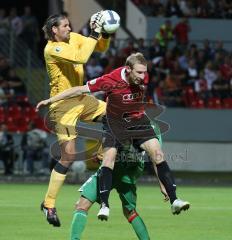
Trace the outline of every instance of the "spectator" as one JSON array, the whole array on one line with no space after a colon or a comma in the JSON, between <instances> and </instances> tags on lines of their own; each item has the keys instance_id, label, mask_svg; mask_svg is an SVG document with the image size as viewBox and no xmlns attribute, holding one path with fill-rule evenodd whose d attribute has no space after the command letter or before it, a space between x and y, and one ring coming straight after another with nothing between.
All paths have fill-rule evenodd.
<instances>
[{"instance_id":1,"label":"spectator","mask_svg":"<svg viewBox=\"0 0 232 240\"><path fill-rule=\"evenodd\" d=\"M215 67L215 68L219 69L222 64L223 64L224 60L224 55L220 52L216 52L214 56L213 63L213 64Z\"/></svg>"},{"instance_id":2,"label":"spectator","mask_svg":"<svg viewBox=\"0 0 232 240\"><path fill-rule=\"evenodd\" d=\"M189 38L188 35L191 30L191 28L189 24L188 19L185 17L176 25L173 32L175 36L176 42L178 48L183 51L184 50L187 48L189 42Z\"/></svg>"},{"instance_id":3,"label":"spectator","mask_svg":"<svg viewBox=\"0 0 232 240\"><path fill-rule=\"evenodd\" d=\"M223 78L228 81L232 79L232 60L231 56L227 55L226 57L225 55L224 62L220 67L220 71L222 75Z\"/></svg>"},{"instance_id":4,"label":"spectator","mask_svg":"<svg viewBox=\"0 0 232 240\"><path fill-rule=\"evenodd\" d=\"M148 58L148 54L149 56L148 51L148 47L146 47L144 43L144 39L143 38L139 38L138 40L138 44L137 51L142 53L145 57L146 58Z\"/></svg>"},{"instance_id":5,"label":"spectator","mask_svg":"<svg viewBox=\"0 0 232 240\"><path fill-rule=\"evenodd\" d=\"M122 49L124 54L125 54L126 57L133 53L137 52L137 49L134 45L134 41L130 39L128 39L127 42L127 46Z\"/></svg>"},{"instance_id":6,"label":"spectator","mask_svg":"<svg viewBox=\"0 0 232 240\"><path fill-rule=\"evenodd\" d=\"M204 56L205 54L206 61L211 60L213 57L213 53L212 49L210 45L210 41L207 39L205 39L203 43L203 49L202 49L204 52Z\"/></svg>"},{"instance_id":7,"label":"spectator","mask_svg":"<svg viewBox=\"0 0 232 240\"><path fill-rule=\"evenodd\" d=\"M204 100L205 103L207 100L210 96L210 92L208 91L206 79L205 81L204 76L204 72L202 69L199 74L199 78L195 80L194 85L194 90L197 94L199 98Z\"/></svg>"},{"instance_id":8,"label":"spectator","mask_svg":"<svg viewBox=\"0 0 232 240\"><path fill-rule=\"evenodd\" d=\"M24 84L20 77L17 76L16 73L15 69L10 69L7 77L7 82L9 90L9 92L12 92L14 96L22 96L26 95L26 89Z\"/></svg>"},{"instance_id":9,"label":"spectator","mask_svg":"<svg viewBox=\"0 0 232 240\"><path fill-rule=\"evenodd\" d=\"M225 0L226 15L226 19L227 18L231 19L232 17L232 4L230 0Z\"/></svg>"},{"instance_id":10,"label":"spectator","mask_svg":"<svg viewBox=\"0 0 232 240\"><path fill-rule=\"evenodd\" d=\"M200 69L204 69L205 65L205 64L207 60L205 56L205 52L201 49L197 51L199 52L198 53L196 59L197 68Z\"/></svg>"},{"instance_id":11,"label":"spectator","mask_svg":"<svg viewBox=\"0 0 232 240\"><path fill-rule=\"evenodd\" d=\"M154 9L152 5L150 0L143 0L143 2L140 6L141 11L147 16L152 16L153 12L153 8Z\"/></svg>"},{"instance_id":12,"label":"spectator","mask_svg":"<svg viewBox=\"0 0 232 240\"><path fill-rule=\"evenodd\" d=\"M0 74L5 80L6 78L8 73L10 69L10 63L9 59L5 58L0 52Z\"/></svg>"},{"instance_id":13,"label":"spectator","mask_svg":"<svg viewBox=\"0 0 232 240\"><path fill-rule=\"evenodd\" d=\"M36 51L38 42L39 42L39 37L38 22L36 17L32 15L30 6L25 6L24 9L24 14L22 17L22 27L23 25L21 36L31 50Z\"/></svg>"},{"instance_id":14,"label":"spectator","mask_svg":"<svg viewBox=\"0 0 232 240\"><path fill-rule=\"evenodd\" d=\"M163 82L166 78L169 73L170 73L170 70L166 67L165 62L163 58L161 58L155 67L155 75L157 78L158 82Z\"/></svg>"},{"instance_id":15,"label":"spectator","mask_svg":"<svg viewBox=\"0 0 232 240\"><path fill-rule=\"evenodd\" d=\"M169 0L167 1L166 10L166 17L173 17L171 16L182 17L183 15L183 14L178 4L177 0Z\"/></svg>"},{"instance_id":16,"label":"spectator","mask_svg":"<svg viewBox=\"0 0 232 240\"><path fill-rule=\"evenodd\" d=\"M152 10L153 8L152 15L155 16L164 16L165 12L164 7L162 3L160 3L160 0L153 0L152 5Z\"/></svg>"},{"instance_id":17,"label":"spectator","mask_svg":"<svg viewBox=\"0 0 232 240\"><path fill-rule=\"evenodd\" d=\"M197 17L202 18L207 18L212 17L214 16L214 12L212 4L212 0L210 4L208 0L201 0L199 1L198 2L197 13Z\"/></svg>"},{"instance_id":18,"label":"spectator","mask_svg":"<svg viewBox=\"0 0 232 240\"><path fill-rule=\"evenodd\" d=\"M164 61L165 67L169 69L169 70L173 70L175 58L174 54L172 50L167 50L163 59L164 59Z\"/></svg>"},{"instance_id":19,"label":"spectator","mask_svg":"<svg viewBox=\"0 0 232 240\"><path fill-rule=\"evenodd\" d=\"M228 98L230 97L230 85L229 81L225 80L222 76L220 72L218 70L217 75L217 79L213 82L212 87L212 92L213 96L221 99Z\"/></svg>"},{"instance_id":20,"label":"spectator","mask_svg":"<svg viewBox=\"0 0 232 240\"><path fill-rule=\"evenodd\" d=\"M15 8L11 8L10 11L9 19L11 31L12 30L16 36L18 36L22 33L23 27L23 25L21 17L19 17L17 13L17 9Z\"/></svg>"},{"instance_id":21,"label":"spectator","mask_svg":"<svg viewBox=\"0 0 232 240\"><path fill-rule=\"evenodd\" d=\"M155 38L159 43L160 47L165 51L168 47L169 42L173 40L173 35L172 22L170 20L166 20L164 24L162 25L161 26L158 32L156 33Z\"/></svg>"},{"instance_id":22,"label":"spectator","mask_svg":"<svg viewBox=\"0 0 232 240\"><path fill-rule=\"evenodd\" d=\"M211 91L213 83L218 77L216 72L211 61L208 61L204 70L204 78L206 79L208 91L209 90Z\"/></svg>"},{"instance_id":23,"label":"spectator","mask_svg":"<svg viewBox=\"0 0 232 240\"><path fill-rule=\"evenodd\" d=\"M100 76L103 72L103 68L102 67L95 58L91 58L86 66L86 71L87 79L93 79Z\"/></svg>"},{"instance_id":24,"label":"spectator","mask_svg":"<svg viewBox=\"0 0 232 240\"><path fill-rule=\"evenodd\" d=\"M188 68L188 59L189 53L186 49L186 51L178 57L178 61L180 66L182 70L187 70Z\"/></svg>"},{"instance_id":25,"label":"spectator","mask_svg":"<svg viewBox=\"0 0 232 240\"><path fill-rule=\"evenodd\" d=\"M199 77L199 73L197 68L196 61L194 59L190 59L189 62L188 68L187 70L186 79L184 84L185 86L189 86L194 87L195 83L195 82Z\"/></svg>"},{"instance_id":26,"label":"spectator","mask_svg":"<svg viewBox=\"0 0 232 240\"><path fill-rule=\"evenodd\" d=\"M46 141L47 137L47 133L41 129L37 129L34 123L30 122L28 127L28 131L24 134L21 141L21 145L23 152L24 159L26 160L26 169L25 173L29 174L33 174L34 172L34 162L36 161L40 161L42 162L42 166L40 170L39 169L39 173L43 173L47 171L49 163L48 162L48 150Z\"/></svg>"},{"instance_id":27,"label":"spectator","mask_svg":"<svg viewBox=\"0 0 232 240\"><path fill-rule=\"evenodd\" d=\"M185 0L180 0L179 3L179 5L180 9L185 17L187 17L191 16L191 13L189 12L191 12L187 3L189 1Z\"/></svg>"},{"instance_id":28,"label":"spectator","mask_svg":"<svg viewBox=\"0 0 232 240\"><path fill-rule=\"evenodd\" d=\"M213 51L214 56L216 53L219 53L224 57L227 53L226 49L225 51L223 44L224 46L223 41L217 41L215 45L215 47Z\"/></svg>"},{"instance_id":29,"label":"spectator","mask_svg":"<svg viewBox=\"0 0 232 240\"><path fill-rule=\"evenodd\" d=\"M167 0L133 0L134 4L138 7L143 11L145 15L151 15L151 11L154 16L166 16L170 17L175 16L180 17L184 16L187 17L210 18L232 18L232 4L230 0L217 0L219 1L211 0ZM153 9L153 11L150 10Z\"/></svg>"},{"instance_id":30,"label":"spectator","mask_svg":"<svg viewBox=\"0 0 232 240\"><path fill-rule=\"evenodd\" d=\"M182 83L185 78L185 72L181 69L179 64L177 60L173 62L173 68L167 76L164 82L163 89L164 96L166 97L165 102L170 106L182 106L183 104L181 99Z\"/></svg>"},{"instance_id":31,"label":"spectator","mask_svg":"<svg viewBox=\"0 0 232 240\"><path fill-rule=\"evenodd\" d=\"M173 63L173 69L170 74L171 74L173 79L175 79L175 80L178 84L180 87L186 77L186 73L181 67L178 61L179 60L175 60Z\"/></svg>"},{"instance_id":32,"label":"spectator","mask_svg":"<svg viewBox=\"0 0 232 240\"><path fill-rule=\"evenodd\" d=\"M0 9L0 36L6 35L8 33L9 27L9 23L8 18L7 18L5 9L1 8Z\"/></svg>"},{"instance_id":33,"label":"spectator","mask_svg":"<svg viewBox=\"0 0 232 240\"><path fill-rule=\"evenodd\" d=\"M118 51L116 56L114 58L114 67L116 68L123 65L127 57L126 53L125 53L124 49L119 49L119 51Z\"/></svg>"},{"instance_id":34,"label":"spectator","mask_svg":"<svg viewBox=\"0 0 232 240\"><path fill-rule=\"evenodd\" d=\"M191 59L197 59L198 53L198 48L196 44L191 44L189 49L188 58ZM204 51L204 53L206 57L206 53Z\"/></svg>"},{"instance_id":35,"label":"spectator","mask_svg":"<svg viewBox=\"0 0 232 240\"><path fill-rule=\"evenodd\" d=\"M14 156L14 141L12 135L8 133L7 127L6 124L2 123L1 125L0 123L0 159L3 161L4 165L4 173L5 175L9 175L13 174Z\"/></svg>"},{"instance_id":36,"label":"spectator","mask_svg":"<svg viewBox=\"0 0 232 240\"><path fill-rule=\"evenodd\" d=\"M164 52L162 52L162 50L157 39L154 38L151 45L148 50L149 52L149 59L152 60L157 57L164 56Z\"/></svg>"},{"instance_id":37,"label":"spectator","mask_svg":"<svg viewBox=\"0 0 232 240\"><path fill-rule=\"evenodd\" d=\"M9 31L9 21L7 17L6 18L6 13L5 9L0 8L0 51L1 53L5 53L6 51L5 47L6 43L6 38Z\"/></svg>"},{"instance_id":38,"label":"spectator","mask_svg":"<svg viewBox=\"0 0 232 240\"><path fill-rule=\"evenodd\" d=\"M215 1L215 9L217 9L217 11L214 11L214 17L217 18L226 18L227 16L227 5L225 0L217 0L219 1Z\"/></svg>"}]
</instances>

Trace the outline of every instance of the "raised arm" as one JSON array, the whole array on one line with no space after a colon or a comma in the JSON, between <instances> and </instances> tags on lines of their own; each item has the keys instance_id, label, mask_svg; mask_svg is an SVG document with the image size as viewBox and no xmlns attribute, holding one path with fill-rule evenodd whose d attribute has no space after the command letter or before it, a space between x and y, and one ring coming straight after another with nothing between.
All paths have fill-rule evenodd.
<instances>
[{"instance_id":1,"label":"raised arm","mask_svg":"<svg viewBox=\"0 0 232 240\"><path fill-rule=\"evenodd\" d=\"M55 43L48 49L46 49L45 54L52 57L52 59L62 62L67 62L75 64L83 64L87 62L90 56L93 52L97 43L97 40L90 37L85 37L79 36L79 45L76 46L67 44L68 43Z\"/></svg>"},{"instance_id":2,"label":"raised arm","mask_svg":"<svg viewBox=\"0 0 232 240\"><path fill-rule=\"evenodd\" d=\"M36 107L36 111L38 111L40 107L45 106L49 104L53 103L57 101L81 95L81 94L90 92L89 89L90 88L86 85L82 86L77 86L66 90L59 94L48 99L43 100L38 103Z\"/></svg>"}]
</instances>

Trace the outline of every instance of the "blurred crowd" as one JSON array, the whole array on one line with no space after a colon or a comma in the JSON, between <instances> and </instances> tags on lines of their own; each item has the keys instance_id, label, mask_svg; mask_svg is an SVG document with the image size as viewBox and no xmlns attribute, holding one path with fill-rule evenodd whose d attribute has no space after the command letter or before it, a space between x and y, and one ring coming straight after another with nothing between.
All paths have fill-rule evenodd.
<instances>
[{"instance_id":1,"label":"blurred crowd","mask_svg":"<svg viewBox=\"0 0 232 240\"><path fill-rule=\"evenodd\" d=\"M17 136L12 134L8 129L7 124L3 123L0 123L0 164L2 160L3 166L3 175L10 175L14 174L17 170L16 163L17 165L21 164L23 166L18 166L18 171L22 172L25 175L30 174L48 174L50 173L49 169L53 167L53 163L49 155L49 149L47 141L48 134L47 132L36 127L35 122L29 122L27 131L22 134Z\"/></svg>"},{"instance_id":2,"label":"blurred crowd","mask_svg":"<svg viewBox=\"0 0 232 240\"><path fill-rule=\"evenodd\" d=\"M174 17L172 16L180 17L203 18L221 18L226 19L224 18L231 19L232 17L232 2L229 0L132 0L146 16L151 16Z\"/></svg>"},{"instance_id":3,"label":"blurred crowd","mask_svg":"<svg viewBox=\"0 0 232 240\"><path fill-rule=\"evenodd\" d=\"M25 6L23 10L23 12L21 16L19 14L17 8L13 7L7 12L5 8L0 8L0 42L0 46L5 44L1 44L6 39L5 36L11 32L17 37L21 38L28 46L30 48L34 51L36 51L38 46L38 43L40 39L39 29L37 17L32 14L31 7L29 6Z\"/></svg>"},{"instance_id":4,"label":"blurred crowd","mask_svg":"<svg viewBox=\"0 0 232 240\"><path fill-rule=\"evenodd\" d=\"M173 27L171 20L167 20L160 26L160 30L156 33L152 42L148 42L142 38L135 40L129 39L122 46L113 40L109 49L105 54L93 56L87 64L86 69L87 79L91 79L109 72L115 68L123 65L128 55L137 51L142 52L148 60L148 71L150 79L148 83L145 83L147 87L147 92L146 96L148 101L150 101L172 107L223 108L232 108L232 56L231 52L225 49L221 40L213 43L206 39L199 44L190 43L188 37L191 27L188 22L188 18L183 18Z\"/></svg>"},{"instance_id":5,"label":"blurred crowd","mask_svg":"<svg viewBox=\"0 0 232 240\"><path fill-rule=\"evenodd\" d=\"M0 53L0 106L8 106L12 103L16 102L18 98L22 96L26 96L27 94L25 85L21 78L18 75L16 70L11 64L9 59Z\"/></svg>"}]
</instances>

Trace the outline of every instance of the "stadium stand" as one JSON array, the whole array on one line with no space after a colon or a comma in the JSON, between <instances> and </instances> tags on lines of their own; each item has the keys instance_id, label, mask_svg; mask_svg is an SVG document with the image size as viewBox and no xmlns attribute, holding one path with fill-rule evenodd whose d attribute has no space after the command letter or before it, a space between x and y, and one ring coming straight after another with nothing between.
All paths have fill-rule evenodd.
<instances>
[{"instance_id":1,"label":"stadium stand","mask_svg":"<svg viewBox=\"0 0 232 240\"><path fill-rule=\"evenodd\" d=\"M134 4L142 10L146 15L153 16L161 16L170 17L174 16L179 17L183 17L206 18L214 18L231 19L232 17L231 13L232 5L230 1L223 1L193 0L166 0L168 1L160 0L133 0Z\"/></svg>"}]
</instances>

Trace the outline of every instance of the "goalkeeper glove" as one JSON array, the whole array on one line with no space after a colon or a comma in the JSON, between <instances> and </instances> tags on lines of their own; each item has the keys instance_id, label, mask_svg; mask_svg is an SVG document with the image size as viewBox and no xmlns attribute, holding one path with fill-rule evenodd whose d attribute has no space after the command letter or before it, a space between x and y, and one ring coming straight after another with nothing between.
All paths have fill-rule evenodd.
<instances>
[{"instance_id":1,"label":"goalkeeper glove","mask_svg":"<svg viewBox=\"0 0 232 240\"><path fill-rule=\"evenodd\" d=\"M98 39L102 30L103 25L104 21L102 12L104 11L99 11L101 12L98 12L92 15L90 19L90 24L91 32L90 36L96 39Z\"/></svg>"}]
</instances>

